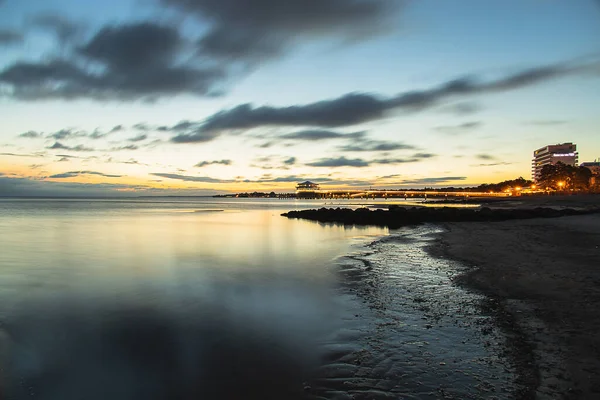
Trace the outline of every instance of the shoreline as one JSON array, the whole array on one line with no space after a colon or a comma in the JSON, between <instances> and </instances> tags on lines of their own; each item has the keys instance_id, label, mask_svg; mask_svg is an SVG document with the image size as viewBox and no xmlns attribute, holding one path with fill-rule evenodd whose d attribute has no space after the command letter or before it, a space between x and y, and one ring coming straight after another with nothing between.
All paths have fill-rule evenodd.
<instances>
[{"instance_id":1,"label":"shoreline","mask_svg":"<svg viewBox=\"0 0 600 400\"><path fill-rule=\"evenodd\" d=\"M431 255L457 261L469 268L454 281L460 286L483 295L488 299L481 308L494 316L499 327L505 334L522 384L529 389L520 393L520 399L545 398L579 399L600 396L600 346L600 318L597 313L600 303L600 270L596 266L600 257L600 214L579 216L493 222L449 222L440 224L445 230L427 250Z\"/></svg>"}]
</instances>

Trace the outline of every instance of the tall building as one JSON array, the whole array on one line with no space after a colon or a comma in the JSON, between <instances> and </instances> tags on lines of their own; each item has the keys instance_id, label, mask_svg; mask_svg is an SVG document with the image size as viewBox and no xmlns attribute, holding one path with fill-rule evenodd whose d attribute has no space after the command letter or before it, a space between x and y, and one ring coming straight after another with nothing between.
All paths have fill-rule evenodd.
<instances>
[{"instance_id":1,"label":"tall building","mask_svg":"<svg viewBox=\"0 0 600 400\"><path fill-rule=\"evenodd\" d=\"M534 151L532 163L532 175L534 181L539 181L542 169L545 165L554 164L561 162L568 165L577 166L578 160L577 145L569 142L567 143L552 145L548 145Z\"/></svg>"}]
</instances>

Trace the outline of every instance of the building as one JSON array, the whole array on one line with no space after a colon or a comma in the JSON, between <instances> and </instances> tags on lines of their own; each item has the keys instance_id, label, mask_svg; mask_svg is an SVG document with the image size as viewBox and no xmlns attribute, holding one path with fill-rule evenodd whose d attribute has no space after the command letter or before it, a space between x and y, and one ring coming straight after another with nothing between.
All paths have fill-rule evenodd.
<instances>
[{"instance_id":1,"label":"building","mask_svg":"<svg viewBox=\"0 0 600 400\"><path fill-rule=\"evenodd\" d=\"M319 197L317 192L320 188L318 184L308 181L296 184L296 196L299 198L314 198Z\"/></svg>"},{"instance_id":2,"label":"building","mask_svg":"<svg viewBox=\"0 0 600 400\"><path fill-rule=\"evenodd\" d=\"M542 168L546 165L555 164L559 162L569 165L576 166L578 162L578 153L576 144L570 143L562 143L564 144L548 145L534 151L532 163L532 172L533 180L537 182L540 180Z\"/></svg>"},{"instance_id":3,"label":"building","mask_svg":"<svg viewBox=\"0 0 600 400\"><path fill-rule=\"evenodd\" d=\"M296 186L296 190L299 191L312 191L319 190L319 185L315 183L308 181L304 181L306 182L298 183Z\"/></svg>"}]
</instances>

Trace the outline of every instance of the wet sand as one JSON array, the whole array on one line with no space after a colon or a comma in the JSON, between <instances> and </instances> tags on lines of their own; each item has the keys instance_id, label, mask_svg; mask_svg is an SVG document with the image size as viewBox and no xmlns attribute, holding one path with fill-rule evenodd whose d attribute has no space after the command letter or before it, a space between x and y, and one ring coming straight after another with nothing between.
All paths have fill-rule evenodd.
<instances>
[{"instance_id":1,"label":"wet sand","mask_svg":"<svg viewBox=\"0 0 600 400\"><path fill-rule=\"evenodd\" d=\"M494 314L499 325L508 337L520 377L519 382L529 388L521 393L520 398L557 399L600 399L600 214L546 219L519 220L496 222L455 222L442 224L446 231L441 234L438 242L429 248L430 253L459 261L472 268L454 280L459 284L484 294L488 299L488 311ZM520 205L527 202L538 203L542 200L552 203L551 199L523 200ZM594 203L595 198L586 199Z\"/></svg>"}]
</instances>

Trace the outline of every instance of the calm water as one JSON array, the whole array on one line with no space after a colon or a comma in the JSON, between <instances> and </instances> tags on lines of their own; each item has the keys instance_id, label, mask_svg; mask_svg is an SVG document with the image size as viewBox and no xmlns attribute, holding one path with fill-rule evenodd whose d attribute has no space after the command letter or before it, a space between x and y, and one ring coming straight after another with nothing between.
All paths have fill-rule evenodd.
<instances>
[{"instance_id":1,"label":"calm water","mask_svg":"<svg viewBox=\"0 0 600 400\"><path fill-rule=\"evenodd\" d=\"M433 229L390 232L380 228L345 227L283 218L279 213L293 209L322 207L323 201L291 201L259 199L195 199L81 200L0 200L0 399L123 399L197 399L390 398L438 398L440 385L463 398L482 395L481 382L499 378L500 385L511 385L512 379L475 330L456 323L442 324L443 316L474 318L473 297L453 287L448 278L451 264L431 260L423 249ZM450 354L459 369L443 368ZM439 308L435 322L430 320L431 307ZM463 305L444 314L450 302Z\"/></svg>"}]
</instances>

